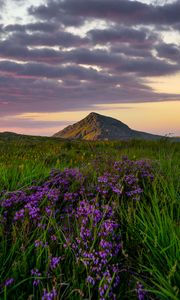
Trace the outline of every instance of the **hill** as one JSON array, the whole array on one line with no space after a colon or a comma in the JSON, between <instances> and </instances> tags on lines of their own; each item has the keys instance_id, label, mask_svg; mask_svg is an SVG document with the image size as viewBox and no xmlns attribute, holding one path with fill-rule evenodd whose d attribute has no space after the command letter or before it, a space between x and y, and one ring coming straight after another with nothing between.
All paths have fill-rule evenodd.
<instances>
[{"instance_id":1,"label":"hill","mask_svg":"<svg viewBox=\"0 0 180 300\"><path fill-rule=\"evenodd\" d=\"M21 134L13 132L9 132L7 131L5 132L0 132L0 140L9 141L14 141L12 140L18 141L16 140L20 141L24 141L28 140L30 141L42 139L48 139L45 137L37 136L33 136L29 135Z\"/></svg>"},{"instance_id":2,"label":"hill","mask_svg":"<svg viewBox=\"0 0 180 300\"><path fill-rule=\"evenodd\" d=\"M53 140L53 138L51 137L41 136L37 136L21 134L13 132L0 132L0 141L11 142L23 142L27 143L38 142L46 142Z\"/></svg>"},{"instance_id":3,"label":"hill","mask_svg":"<svg viewBox=\"0 0 180 300\"><path fill-rule=\"evenodd\" d=\"M76 123L68 126L62 130L53 135L53 137L63 138L68 139L93 140L119 140L140 139L153 140L157 140L162 138L162 136L152 134L144 132L137 131L132 129L122 122L116 119L95 113L96 112L91 112L88 116Z\"/></svg>"}]
</instances>

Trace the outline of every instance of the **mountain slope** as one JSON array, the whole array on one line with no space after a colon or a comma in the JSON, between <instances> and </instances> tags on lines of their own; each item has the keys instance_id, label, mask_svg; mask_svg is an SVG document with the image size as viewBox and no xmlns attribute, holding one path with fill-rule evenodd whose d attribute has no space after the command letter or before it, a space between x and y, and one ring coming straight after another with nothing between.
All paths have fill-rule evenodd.
<instances>
[{"instance_id":1,"label":"mountain slope","mask_svg":"<svg viewBox=\"0 0 180 300\"><path fill-rule=\"evenodd\" d=\"M133 130L125 124L120 121L110 117L105 116L92 112L86 117L80 121L72 125L68 126L62 130L53 135L55 137L70 139L94 140L120 140L137 139L141 139L154 140L162 138L161 136L151 134L143 132Z\"/></svg>"}]
</instances>

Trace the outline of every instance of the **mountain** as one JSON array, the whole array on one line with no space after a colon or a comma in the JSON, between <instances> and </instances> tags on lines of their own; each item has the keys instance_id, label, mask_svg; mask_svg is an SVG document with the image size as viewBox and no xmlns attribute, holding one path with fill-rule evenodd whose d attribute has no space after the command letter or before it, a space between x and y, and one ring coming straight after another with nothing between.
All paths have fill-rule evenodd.
<instances>
[{"instance_id":1,"label":"mountain","mask_svg":"<svg viewBox=\"0 0 180 300\"><path fill-rule=\"evenodd\" d=\"M138 139L155 140L160 139L163 137L158 135L154 135L149 133L137 131L130 128L127 125L116 119L95 113L96 112L91 112L89 115L80 121L72 125L68 126L62 130L53 135L53 137L63 138L68 139L93 140L121 140Z\"/></svg>"}]
</instances>

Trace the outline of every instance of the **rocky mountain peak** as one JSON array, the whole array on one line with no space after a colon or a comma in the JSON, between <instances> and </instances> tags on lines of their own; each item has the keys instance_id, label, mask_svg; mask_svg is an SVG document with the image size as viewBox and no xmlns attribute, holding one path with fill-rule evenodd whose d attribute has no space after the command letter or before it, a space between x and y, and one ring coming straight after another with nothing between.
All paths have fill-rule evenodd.
<instances>
[{"instance_id":1,"label":"rocky mountain peak","mask_svg":"<svg viewBox=\"0 0 180 300\"><path fill-rule=\"evenodd\" d=\"M120 121L116 119L107 116L101 115L95 112L91 112L88 116L76 123L67 127L60 131L55 134L54 137L57 137L69 139L94 140L126 140L136 138L153 139L157 139L162 137L142 132L137 131L130 129L127 125Z\"/></svg>"}]
</instances>

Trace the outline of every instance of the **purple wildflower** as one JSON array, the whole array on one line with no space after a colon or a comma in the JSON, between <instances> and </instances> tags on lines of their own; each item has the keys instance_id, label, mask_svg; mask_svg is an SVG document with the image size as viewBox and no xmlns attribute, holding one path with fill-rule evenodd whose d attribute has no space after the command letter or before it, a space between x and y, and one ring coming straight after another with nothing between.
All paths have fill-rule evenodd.
<instances>
[{"instance_id":1,"label":"purple wildflower","mask_svg":"<svg viewBox=\"0 0 180 300\"><path fill-rule=\"evenodd\" d=\"M13 278L9 278L5 280L7 281L4 282L4 286L6 286L6 287L11 285L14 281L14 279Z\"/></svg>"},{"instance_id":2,"label":"purple wildflower","mask_svg":"<svg viewBox=\"0 0 180 300\"><path fill-rule=\"evenodd\" d=\"M136 287L136 291L138 296L138 300L144 300L145 299L146 291L144 290L144 286L139 282L137 282Z\"/></svg>"},{"instance_id":3,"label":"purple wildflower","mask_svg":"<svg viewBox=\"0 0 180 300\"><path fill-rule=\"evenodd\" d=\"M36 278L34 279L33 284L35 287L39 285L40 283L40 279L39 278L41 275L41 271L40 273L38 269L35 269L31 270L31 275Z\"/></svg>"},{"instance_id":4,"label":"purple wildflower","mask_svg":"<svg viewBox=\"0 0 180 300\"><path fill-rule=\"evenodd\" d=\"M42 246L43 244L43 242L39 240L35 240L34 245L36 248Z\"/></svg>"},{"instance_id":5,"label":"purple wildflower","mask_svg":"<svg viewBox=\"0 0 180 300\"><path fill-rule=\"evenodd\" d=\"M51 239L52 241L56 241L57 239L56 235L51 235Z\"/></svg>"},{"instance_id":6,"label":"purple wildflower","mask_svg":"<svg viewBox=\"0 0 180 300\"><path fill-rule=\"evenodd\" d=\"M15 213L14 219L15 221L20 220L24 218L25 210L23 209L20 210Z\"/></svg>"},{"instance_id":7,"label":"purple wildflower","mask_svg":"<svg viewBox=\"0 0 180 300\"><path fill-rule=\"evenodd\" d=\"M48 292L46 289L43 291L42 300L54 300L57 295L57 292L55 288L53 288L52 291Z\"/></svg>"},{"instance_id":8,"label":"purple wildflower","mask_svg":"<svg viewBox=\"0 0 180 300\"><path fill-rule=\"evenodd\" d=\"M88 280L86 281L94 286L95 285L95 281L93 277L92 276L88 276L86 280Z\"/></svg>"},{"instance_id":9,"label":"purple wildflower","mask_svg":"<svg viewBox=\"0 0 180 300\"><path fill-rule=\"evenodd\" d=\"M81 201L78 206L76 212L76 218L81 220L80 227L80 233L78 238L76 238L77 244L73 246L76 251L78 259L84 263L88 270L89 276L85 279L93 285L98 285L101 281L103 285L99 288L99 297L103 299L106 296L106 298L113 289L112 281L117 283L119 279L118 271L118 267L116 268L116 272L114 272L115 268L114 264L110 261L120 252L121 246L119 239L119 232L115 232L119 230L119 226L116 221L114 213L112 209L109 205L103 205L96 199L89 200L91 201L85 200ZM92 248L94 241L94 236L96 236L96 243L97 249ZM98 232L95 231L99 228Z\"/></svg>"},{"instance_id":10,"label":"purple wildflower","mask_svg":"<svg viewBox=\"0 0 180 300\"><path fill-rule=\"evenodd\" d=\"M51 269L53 269L57 268L58 264L59 265L61 258L59 257L52 257L50 261L50 265Z\"/></svg>"}]
</instances>

